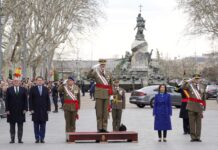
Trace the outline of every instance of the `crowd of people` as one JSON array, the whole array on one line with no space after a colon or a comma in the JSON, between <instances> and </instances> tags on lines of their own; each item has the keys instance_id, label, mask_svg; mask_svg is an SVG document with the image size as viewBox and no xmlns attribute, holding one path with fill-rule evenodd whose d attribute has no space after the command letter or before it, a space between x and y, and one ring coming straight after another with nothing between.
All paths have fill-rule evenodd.
<instances>
[{"instance_id":1,"label":"crowd of people","mask_svg":"<svg viewBox=\"0 0 218 150\"><path fill-rule=\"evenodd\" d=\"M46 82L40 75L34 80L30 81L29 79L23 80L15 76L13 80L8 79L0 82L0 100L5 103L5 108L4 113L7 117L7 121L10 125L10 133L11 139L10 143L15 143L15 129L16 123L18 130L17 135L18 139L18 143L23 143L22 139L23 129L23 124L25 121L25 113L29 110L32 116L32 120L34 123L34 131L35 135L36 143L44 143L45 133L46 129L46 121L48 121L48 112L51 111L51 100L53 101L54 107L53 113L57 113L59 109L63 109L65 113L66 125L66 132L75 131L75 125L75 121L77 114L78 107L75 112L71 105L68 106L66 98L67 94L64 88L65 86L69 86L69 88L77 87L77 92L79 95L76 99L78 100L80 96L80 85L78 81L74 83L74 78L70 77L64 81L63 80L52 82ZM95 85L93 81L91 81L90 86L90 96L91 100L94 96L93 89ZM75 118L72 122L72 113L68 113L73 111ZM60 99L61 105L58 109L58 103ZM84 88L81 88L81 92L84 93ZM73 128L73 130L67 130Z\"/></svg>"}]
</instances>

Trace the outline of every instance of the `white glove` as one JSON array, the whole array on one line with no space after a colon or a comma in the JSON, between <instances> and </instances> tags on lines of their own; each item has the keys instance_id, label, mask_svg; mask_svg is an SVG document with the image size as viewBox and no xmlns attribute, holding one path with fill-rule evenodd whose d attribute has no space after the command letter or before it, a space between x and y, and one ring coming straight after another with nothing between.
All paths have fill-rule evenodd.
<instances>
[{"instance_id":1,"label":"white glove","mask_svg":"<svg viewBox=\"0 0 218 150\"><path fill-rule=\"evenodd\" d=\"M97 64L93 66L92 65L92 69L98 68L100 65L101 64Z\"/></svg>"},{"instance_id":2,"label":"white glove","mask_svg":"<svg viewBox=\"0 0 218 150\"><path fill-rule=\"evenodd\" d=\"M113 95L111 95L109 99L110 99L111 102L113 99Z\"/></svg>"}]
</instances>

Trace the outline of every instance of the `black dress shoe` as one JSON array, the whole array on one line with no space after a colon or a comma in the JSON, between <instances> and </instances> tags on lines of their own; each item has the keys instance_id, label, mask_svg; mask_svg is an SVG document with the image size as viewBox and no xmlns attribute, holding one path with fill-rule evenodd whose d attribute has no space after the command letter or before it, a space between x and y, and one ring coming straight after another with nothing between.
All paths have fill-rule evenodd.
<instances>
[{"instance_id":1,"label":"black dress shoe","mask_svg":"<svg viewBox=\"0 0 218 150\"><path fill-rule=\"evenodd\" d=\"M195 139L191 139L190 142L195 142L197 140Z\"/></svg>"},{"instance_id":2,"label":"black dress shoe","mask_svg":"<svg viewBox=\"0 0 218 150\"><path fill-rule=\"evenodd\" d=\"M43 140L39 141L42 143L45 143L45 141Z\"/></svg>"},{"instance_id":3,"label":"black dress shoe","mask_svg":"<svg viewBox=\"0 0 218 150\"><path fill-rule=\"evenodd\" d=\"M23 144L23 141L22 140L18 140L18 143Z\"/></svg>"},{"instance_id":4,"label":"black dress shoe","mask_svg":"<svg viewBox=\"0 0 218 150\"><path fill-rule=\"evenodd\" d=\"M36 140L35 143L39 143L39 140Z\"/></svg>"},{"instance_id":5,"label":"black dress shoe","mask_svg":"<svg viewBox=\"0 0 218 150\"><path fill-rule=\"evenodd\" d=\"M15 143L15 142L16 141L12 140L8 143L12 144Z\"/></svg>"},{"instance_id":6,"label":"black dress shoe","mask_svg":"<svg viewBox=\"0 0 218 150\"><path fill-rule=\"evenodd\" d=\"M104 129L102 129L103 134L104 133L108 133L108 131Z\"/></svg>"},{"instance_id":7,"label":"black dress shoe","mask_svg":"<svg viewBox=\"0 0 218 150\"><path fill-rule=\"evenodd\" d=\"M202 140L198 139L195 140L198 142L202 142Z\"/></svg>"}]
</instances>

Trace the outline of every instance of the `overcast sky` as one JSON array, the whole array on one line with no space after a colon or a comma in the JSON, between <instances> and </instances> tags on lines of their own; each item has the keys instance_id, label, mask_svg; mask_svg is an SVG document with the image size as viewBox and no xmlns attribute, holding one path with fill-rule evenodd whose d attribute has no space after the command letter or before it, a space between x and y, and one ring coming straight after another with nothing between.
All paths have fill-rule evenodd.
<instances>
[{"instance_id":1,"label":"overcast sky","mask_svg":"<svg viewBox=\"0 0 218 150\"><path fill-rule=\"evenodd\" d=\"M196 38L184 36L185 32L185 28L187 23L187 17L182 11L177 9L176 0L107 0L106 5L103 10L105 11L106 19L100 22L99 27L93 31L91 35L85 40L81 40L78 44L79 50L79 58L85 60L95 60L101 58L111 58L116 57L120 58L125 55L125 51L131 52L131 45L135 39L136 29L134 32L134 28L136 25L136 18L139 12L139 5L142 4L142 16L146 21L146 31L144 31L146 41L148 42L148 50L154 49L158 49L163 55L165 57L167 56L171 58L177 57L194 56L195 54L199 56L203 53L211 51L210 42L203 38ZM69 58L70 55L63 57ZM65 50L69 50L68 46Z\"/></svg>"}]
</instances>

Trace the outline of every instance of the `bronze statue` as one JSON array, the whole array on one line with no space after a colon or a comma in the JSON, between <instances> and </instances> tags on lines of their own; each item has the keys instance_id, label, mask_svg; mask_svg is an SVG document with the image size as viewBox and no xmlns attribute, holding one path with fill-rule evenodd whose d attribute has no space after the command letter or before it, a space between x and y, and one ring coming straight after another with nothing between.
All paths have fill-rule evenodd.
<instances>
[{"instance_id":1,"label":"bronze statue","mask_svg":"<svg viewBox=\"0 0 218 150\"><path fill-rule=\"evenodd\" d=\"M145 25L145 21L143 17L142 18L141 13L139 13L137 19L137 24L135 28L134 27L134 31L137 27L138 28L136 36L136 40L144 40L144 37L143 30L146 30Z\"/></svg>"}]
</instances>

